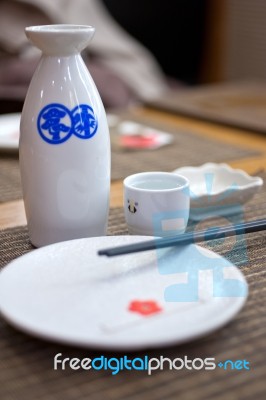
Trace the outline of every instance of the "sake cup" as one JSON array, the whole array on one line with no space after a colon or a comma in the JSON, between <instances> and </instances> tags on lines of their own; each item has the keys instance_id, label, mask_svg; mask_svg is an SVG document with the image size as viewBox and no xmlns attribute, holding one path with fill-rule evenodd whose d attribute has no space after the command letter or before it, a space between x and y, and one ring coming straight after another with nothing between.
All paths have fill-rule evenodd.
<instances>
[{"instance_id":1,"label":"sake cup","mask_svg":"<svg viewBox=\"0 0 266 400\"><path fill-rule=\"evenodd\" d=\"M123 182L124 188L124 210L127 226L130 234L164 237L174 236L183 233L186 229L189 216L190 202L189 183L188 179L180 175L166 172L146 172L128 176Z\"/></svg>"}]
</instances>

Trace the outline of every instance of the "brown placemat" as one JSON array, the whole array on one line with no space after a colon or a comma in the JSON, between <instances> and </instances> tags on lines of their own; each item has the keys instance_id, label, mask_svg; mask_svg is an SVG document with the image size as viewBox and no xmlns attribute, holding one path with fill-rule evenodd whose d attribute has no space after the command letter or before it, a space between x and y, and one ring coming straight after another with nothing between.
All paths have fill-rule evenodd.
<instances>
[{"instance_id":1,"label":"brown placemat","mask_svg":"<svg viewBox=\"0 0 266 400\"><path fill-rule=\"evenodd\" d=\"M169 132L173 134L173 143L164 147L154 150L125 150L117 145L118 132L116 128L111 129L112 159L111 178L114 180L122 179L131 174L139 172L160 170L163 171L171 171L177 168L187 165L200 165L206 162L222 162L254 156L259 154L259 152L236 146L223 143L200 136L192 132L175 129L171 126L164 123L156 123L148 118L128 116L120 116L120 121L131 120L139 122L163 131ZM22 198L19 168L18 158L17 154L11 155L0 154L0 203L15 200Z\"/></svg>"},{"instance_id":2,"label":"brown placemat","mask_svg":"<svg viewBox=\"0 0 266 400\"><path fill-rule=\"evenodd\" d=\"M18 156L14 155L6 155L0 154L0 203L2 202L16 200L22 198L21 185L20 175L19 168Z\"/></svg>"},{"instance_id":3,"label":"brown placemat","mask_svg":"<svg viewBox=\"0 0 266 400\"><path fill-rule=\"evenodd\" d=\"M234 82L206 85L202 85L190 88L174 90L166 94L155 100L147 102L147 106L177 114L181 114L217 123L235 127L259 132L266 133L266 116L265 112L266 102L266 82L265 81L245 82Z\"/></svg>"},{"instance_id":4,"label":"brown placemat","mask_svg":"<svg viewBox=\"0 0 266 400\"><path fill-rule=\"evenodd\" d=\"M20 226L13 228L0 230L0 269L8 263L14 259L34 249L30 242L28 232L27 226ZM124 216L122 208L114 208L110 210L107 234L110 235L121 235L128 234L128 231L126 227Z\"/></svg>"},{"instance_id":5,"label":"brown placemat","mask_svg":"<svg viewBox=\"0 0 266 400\"><path fill-rule=\"evenodd\" d=\"M117 145L117 133L116 129L111 130L112 154L112 179L122 179L131 174L140 172L153 171L164 171L169 172L181 167L190 165L197 166L207 162L226 162L232 160L256 156L260 152L242 147L240 143L238 146L225 143L215 140L215 134L213 139L206 138L191 131L174 128L172 125L160 122L155 122L150 118L146 117L124 116L122 120L135 121L142 124L173 134L173 142L170 144L155 150L127 150L123 149Z\"/></svg>"},{"instance_id":6,"label":"brown placemat","mask_svg":"<svg viewBox=\"0 0 266 400\"><path fill-rule=\"evenodd\" d=\"M249 295L247 303L240 313L226 326L200 339L183 345L132 353L125 352L119 353L78 349L47 342L33 338L14 329L0 317L0 400L52 400L56 399L77 400L100 400L104 399L151 400L172 399L225 400L265 400L266 384L265 378L266 370L265 356L266 350L266 315L265 311L266 293L265 289L266 281L266 236L264 232L247 235L236 243L234 238L227 238L223 243L211 244L212 249L226 256L241 268L249 284ZM189 359L215 357L216 363L228 360L245 360L249 362L250 370L225 370L218 367L214 371L184 369L168 371L167 364L164 370L159 370L148 376L146 371L124 370L113 376L110 370L92 371L73 370L69 369L54 371L53 366L54 355L61 353L63 357L93 358L102 356L109 357L122 357L126 355L130 358L149 356L149 358L162 356L171 359L188 357ZM29 240L26 226L0 231L0 262L2 267L11 260L32 249ZM266 212L265 196L266 190L265 186L245 208L245 219L265 218ZM122 208L111 210L109 222L109 234L120 234L127 233ZM200 223L201 228L226 222L215 220ZM247 259L242 258L246 248ZM266 180L266 172L261 175ZM197 228L194 223L190 228Z\"/></svg>"}]
</instances>

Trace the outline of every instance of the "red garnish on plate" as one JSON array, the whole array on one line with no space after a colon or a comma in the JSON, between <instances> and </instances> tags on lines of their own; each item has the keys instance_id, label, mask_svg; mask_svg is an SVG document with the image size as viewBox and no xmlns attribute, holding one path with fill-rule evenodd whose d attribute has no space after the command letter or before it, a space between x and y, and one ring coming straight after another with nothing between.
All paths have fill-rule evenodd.
<instances>
[{"instance_id":1,"label":"red garnish on plate","mask_svg":"<svg viewBox=\"0 0 266 400\"><path fill-rule=\"evenodd\" d=\"M155 300L134 300L132 301L131 301L128 307L128 309L129 311L138 313L144 316L148 316L162 311L162 309Z\"/></svg>"}]
</instances>

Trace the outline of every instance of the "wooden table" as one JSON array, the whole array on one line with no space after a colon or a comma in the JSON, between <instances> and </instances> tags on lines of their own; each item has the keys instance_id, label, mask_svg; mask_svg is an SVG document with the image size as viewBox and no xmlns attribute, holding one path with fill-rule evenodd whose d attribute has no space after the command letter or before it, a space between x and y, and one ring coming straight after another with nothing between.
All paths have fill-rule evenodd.
<instances>
[{"instance_id":1,"label":"wooden table","mask_svg":"<svg viewBox=\"0 0 266 400\"><path fill-rule=\"evenodd\" d=\"M247 148L259 151L260 155L255 157L238 159L228 162L233 168L240 168L251 174L255 174L259 171L266 169L266 137L265 135L252 132L218 125L180 116L172 115L146 108L136 108L131 112L138 117L148 117L153 120L166 123L179 129L191 130L200 136L207 138L214 138L219 142L235 145L240 145ZM0 227L2 229L26 224L23 202L21 199L16 201L11 201L6 203L0 204ZM111 185L111 200L110 204L111 208L122 206L123 197L122 190L122 181L113 181Z\"/></svg>"}]
</instances>

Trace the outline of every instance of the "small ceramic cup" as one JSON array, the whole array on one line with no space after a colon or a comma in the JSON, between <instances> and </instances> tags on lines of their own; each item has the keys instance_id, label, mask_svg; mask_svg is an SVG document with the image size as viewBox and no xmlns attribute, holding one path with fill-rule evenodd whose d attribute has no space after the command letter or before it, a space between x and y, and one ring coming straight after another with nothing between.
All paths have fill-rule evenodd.
<instances>
[{"instance_id":1,"label":"small ceramic cup","mask_svg":"<svg viewBox=\"0 0 266 400\"><path fill-rule=\"evenodd\" d=\"M132 175L127 177L124 181L124 207L125 217L128 228L130 234L165 237L178 235L185 232L189 216L190 201L189 190L189 181L183 176L171 173L163 172L146 172Z\"/></svg>"}]
</instances>

